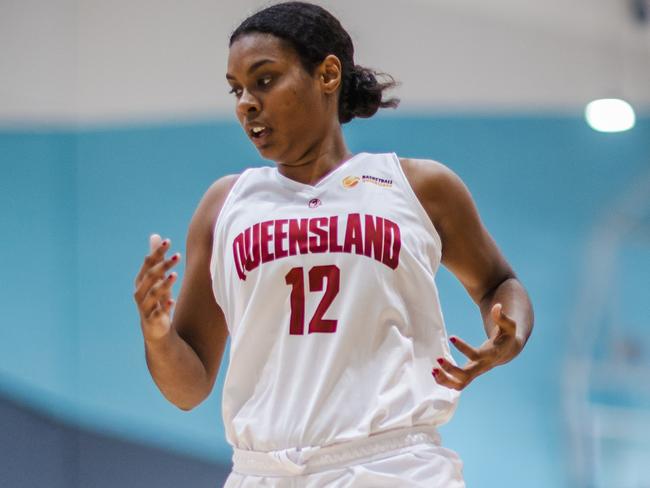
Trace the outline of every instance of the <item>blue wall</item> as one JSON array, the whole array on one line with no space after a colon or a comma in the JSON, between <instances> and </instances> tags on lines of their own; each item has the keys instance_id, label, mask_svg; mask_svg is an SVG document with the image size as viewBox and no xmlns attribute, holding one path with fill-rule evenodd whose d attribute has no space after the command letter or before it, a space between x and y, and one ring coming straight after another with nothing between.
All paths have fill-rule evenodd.
<instances>
[{"instance_id":1,"label":"blue wall","mask_svg":"<svg viewBox=\"0 0 650 488\"><path fill-rule=\"evenodd\" d=\"M0 260L3 277L0 281L1 328L0 353L0 382L7 385L18 394L25 395L48 408L72 411L77 394L77 300L77 198L75 138L71 133L18 133L2 132L0 136ZM42 394L35 398L30 394L32 388Z\"/></svg>"},{"instance_id":2,"label":"blue wall","mask_svg":"<svg viewBox=\"0 0 650 488\"><path fill-rule=\"evenodd\" d=\"M212 397L190 413L182 412L166 402L151 380L145 362L137 314L132 298L134 277L148 249L147 236L154 231L172 239L172 248L184 254L187 224L201 196L216 177L263 163L236 124L215 122L199 124L121 127L69 132L0 132L0 212L2 279L0 283L1 328L0 355L0 390L70 423L214 460L228 458L219 408L223 371ZM601 134L589 130L581 119L556 117L399 117L392 115L351 123L345 130L352 151L394 151L403 156L434 158L451 166L470 187L486 224L530 292L536 308L536 330L527 348L517 360L478 379L465 391L454 420L442 429L444 443L463 457L468 486L542 487L567 485L560 391L561 365L585 242L593 223L624 188L650 166L650 119L641 120L633 131L621 134ZM443 269L438 277L448 330L478 345L485 339L478 311L452 276Z\"/></svg>"}]
</instances>

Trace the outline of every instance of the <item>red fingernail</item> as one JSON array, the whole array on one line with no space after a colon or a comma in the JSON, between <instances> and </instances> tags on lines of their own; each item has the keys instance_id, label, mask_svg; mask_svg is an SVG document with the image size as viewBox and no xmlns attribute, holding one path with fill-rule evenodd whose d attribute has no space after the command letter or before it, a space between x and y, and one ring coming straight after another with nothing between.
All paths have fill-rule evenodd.
<instances>
[{"instance_id":1,"label":"red fingernail","mask_svg":"<svg viewBox=\"0 0 650 488\"><path fill-rule=\"evenodd\" d=\"M168 275L167 279L170 280L172 280L174 278L174 274L169 274L171 275Z\"/></svg>"},{"instance_id":2,"label":"red fingernail","mask_svg":"<svg viewBox=\"0 0 650 488\"><path fill-rule=\"evenodd\" d=\"M441 358L438 358L437 361L441 366L444 362L445 361Z\"/></svg>"},{"instance_id":3,"label":"red fingernail","mask_svg":"<svg viewBox=\"0 0 650 488\"><path fill-rule=\"evenodd\" d=\"M457 339L455 337L451 337L450 340L452 343L456 343Z\"/></svg>"},{"instance_id":4,"label":"red fingernail","mask_svg":"<svg viewBox=\"0 0 650 488\"><path fill-rule=\"evenodd\" d=\"M435 377L439 372L440 371L436 368L434 368L432 372L432 373Z\"/></svg>"},{"instance_id":5,"label":"red fingernail","mask_svg":"<svg viewBox=\"0 0 650 488\"><path fill-rule=\"evenodd\" d=\"M165 239L163 242L162 240L161 246L163 246L163 247L167 245L168 243L167 239L166 241Z\"/></svg>"},{"instance_id":6,"label":"red fingernail","mask_svg":"<svg viewBox=\"0 0 650 488\"><path fill-rule=\"evenodd\" d=\"M176 255L172 256L171 260L173 261L177 261L179 257L178 254L174 254Z\"/></svg>"}]
</instances>

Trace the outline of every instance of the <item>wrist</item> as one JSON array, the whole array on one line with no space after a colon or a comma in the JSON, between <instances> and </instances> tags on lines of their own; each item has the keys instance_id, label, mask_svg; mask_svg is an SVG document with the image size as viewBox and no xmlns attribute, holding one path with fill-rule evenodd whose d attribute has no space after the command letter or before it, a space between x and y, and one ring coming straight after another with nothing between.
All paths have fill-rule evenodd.
<instances>
[{"instance_id":1,"label":"wrist","mask_svg":"<svg viewBox=\"0 0 650 488\"><path fill-rule=\"evenodd\" d=\"M174 328L170 326L169 330L162 334L152 334L144 335L144 339L145 347L149 349L153 348L156 349L165 349L169 347L174 341L178 337L176 332Z\"/></svg>"}]
</instances>

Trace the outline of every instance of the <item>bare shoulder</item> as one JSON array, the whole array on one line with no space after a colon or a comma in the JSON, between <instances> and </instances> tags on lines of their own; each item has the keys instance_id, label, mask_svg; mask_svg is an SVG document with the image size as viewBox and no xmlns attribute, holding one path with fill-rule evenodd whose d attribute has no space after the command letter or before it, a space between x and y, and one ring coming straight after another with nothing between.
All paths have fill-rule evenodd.
<instances>
[{"instance_id":1,"label":"bare shoulder","mask_svg":"<svg viewBox=\"0 0 650 488\"><path fill-rule=\"evenodd\" d=\"M217 198L221 196L225 198L236 182L240 175L241 174L230 174L222 177L213 182L206 192L205 195L211 198Z\"/></svg>"},{"instance_id":2,"label":"bare shoulder","mask_svg":"<svg viewBox=\"0 0 650 488\"><path fill-rule=\"evenodd\" d=\"M410 184L419 200L434 223L439 225L453 210L459 210L459 206L463 207L472 206L473 202L467 188L458 175L445 165L437 161L425 159L400 158L402 168Z\"/></svg>"},{"instance_id":3,"label":"bare shoulder","mask_svg":"<svg viewBox=\"0 0 650 488\"><path fill-rule=\"evenodd\" d=\"M228 195L238 179L240 174L233 174L224 176L215 181L206 191L198 205L192 220L192 224L198 225L204 231L209 231L210 235L213 228L224 203Z\"/></svg>"},{"instance_id":4,"label":"bare shoulder","mask_svg":"<svg viewBox=\"0 0 650 488\"><path fill-rule=\"evenodd\" d=\"M228 195L241 174L230 174L222 177L215 181L206 191L200 203L211 210L220 210Z\"/></svg>"},{"instance_id":5,"label":"bare shoulder","mask_svg":"<svg viewBox=\"0 0 650 488\"><path fill-rule=\"evenodd\" d=\"M459 177L448 167L442 163L434 160L426 159L404 158L399 158L403 170L412 187L424 188L435 187L431 189L438 187L445 187L462 183Z\"/></svg>"}]
</instances>

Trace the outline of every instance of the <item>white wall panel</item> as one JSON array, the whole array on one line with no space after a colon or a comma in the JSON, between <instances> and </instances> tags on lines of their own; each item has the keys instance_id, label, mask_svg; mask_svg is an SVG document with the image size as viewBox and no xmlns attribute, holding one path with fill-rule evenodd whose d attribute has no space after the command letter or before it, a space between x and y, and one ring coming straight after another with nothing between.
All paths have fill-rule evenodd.
<instances>
[{"instance_id":1,"label":"white wall panel","mask_svg":"<svg viewBox=\"0 0 650 488\"><path fill-rule=\"evenodd\" d=\"M76 113L75 100L76 34L76 0L0 0L0 121L45 122L49 120L73 121Z\"/></svg>"},{"instance_id":2,"label":"white wall panel","mask_svg":"<svg viewBox=\"0 0 650 488\"><path fill-rule=\"evenodd\" d=\"M608 95L624 96L640 106L650 106L650 29L633 24L626 10L626 1L592 0L525 2L518 0L467 1L437 0L329 0L321 2L338 16L351 33L357 48L357 62L390 72L403 83L397 93L403 100L403 108L420 111L558 111L579 110L588 99ZM233 106L224 80L228 34L246 15L264 3L257 0L228 1L96 0L2 0L0 20L0 121L39 120L94 122L211 117L229 114Z\"/></svg>"}]
</instances>

